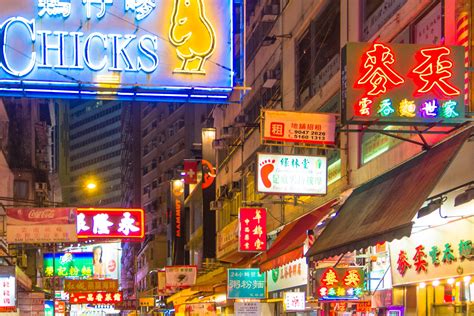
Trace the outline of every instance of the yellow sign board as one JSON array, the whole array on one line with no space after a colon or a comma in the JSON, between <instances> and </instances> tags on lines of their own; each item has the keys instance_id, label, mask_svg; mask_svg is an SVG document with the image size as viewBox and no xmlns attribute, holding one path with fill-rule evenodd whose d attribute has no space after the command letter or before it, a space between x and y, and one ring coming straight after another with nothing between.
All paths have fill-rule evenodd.
<instances>
[{"instance_id":1,"label":"yellow sign board","mask_svg":"<svg viewBox=\"0 0 474 316\"><path fill-rule=\"evenodd\" d=\"M146 297L144 298L140 298L139 301L139 306L142 307L154 307L155 305L155 299L152 297Z\"/></svg>"}]
</instances>

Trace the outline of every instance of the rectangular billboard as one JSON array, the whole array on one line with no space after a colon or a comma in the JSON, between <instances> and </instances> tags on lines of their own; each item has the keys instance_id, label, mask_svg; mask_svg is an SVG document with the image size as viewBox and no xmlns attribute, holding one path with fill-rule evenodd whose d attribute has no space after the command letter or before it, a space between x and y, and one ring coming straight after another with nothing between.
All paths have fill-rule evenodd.
<instances>
[{"instance_id":1,"label":"rectangular billboard","mask_svg":"<svg viewBox=\"0 0 474 316\"><path fill-rule=\"evenodd\" d=\"M62 253L44 253L43 258L44 276L49 277L57 276L62 277L93 277L93 252L64 252ZM54 269L53 266L53 257L54 259Z\"/></svg>"},{"instance_id":2,"label":"rectangular billboard","mask_svg":"<svg viewBox=\"0 0 474 316\"><path fill-rule=\"evenodd\" d=\"M71 248L75 251L92 252L94 257L93 264L93 279L111 279L118 280L120 279L121 265L121 258L122 252L121 243L113 242L115 243L97 243L86 245L81 246L77 248Z\"/></svg>"},{"instance_id":3,"label":"rectangular billboard","mask_svg":"<svg viewBox=\"0 0 474 316\"><path fill-rule=\"evenodd\" d=\"M327 193L327 158L320 156L308 156L288 155L261 153L257 153L257 160L258 171L257 176L257 191L260 193L285 195L283 194L302 195L323 195Z\"/></svg>"},{"instance_id":4,"label":"rectangular billboard","mask_svg":"<svg viewBox=\"0 0 474 316\"><path fill-rule=\"evenodd\" d=\"M266 208L239 208L239 247L239 252L259 252L266 251L267 247L266 211Z\"/></svg>"},{"instance_id":5,"label":"rectangular billboard","mask_svg":"<svg viewBox=\"0 0 474 316\"><path fill-rule=\"evenodd\" d=\"M197 266L185 265L180 266L165 266L165 273L166 289L174 290L175 289L186 288L190 287L196 283L197 275Z\"/></svg>"},{"instance_id":6,"label":"rectangular billboard","mask_svg":"<svg viewBox=\"0 0 474 316\"><path fill-rule=\"evenodd\" d=\"M79 239L124 239L128 241L140 241L144 238L145 228L144 211L141 209L128 209L92 208L77 208L77 235Z\"/></svg>"},{"instance_id":7,"label":"rectangular billboard","mask_svg":"<svg viewBox=\"0 0 474 316\"><path fill-rule=\"evenodd\" d=\"M93 291L117 292L119 287L118 280L104 279L106 280L76 280L66 279L64 282L64 291L69 293Z\"/></svg>"},{"instance_id":8,"label":"rectangular billboard","mask_svg":"<svg viewBox=\"0 0 474 316\"><path fill-rule=\"evenodd\" d=\"M227 296L228 299L264 299L266 296L266 273L260 273L260 270L258 268L229 268L227 271L227 287L228 291Z\"/></svg>"},{"instance_id":9,"label":"rectangular billboard","mask_svg":"<svg viewBox=\"0 0 474 316\"><path fill-rule=\"evenodd\" d=\"M323 113L308 113L289 111L263 110L262 121L263 119L263 140L289 142L311 144L318 144L322 145L335 144L336 120L335 114Z\"/></svg>"},{"instance_id":10,"label":"rectangular billboard","mask_svg":"<svg viewBox=\"0 0 474 316\"><path fill-rule=\"evenodd\" d=\"M233 85L233 0L151 1L121 0L85 0L81 1L35 0L3 1L0 16L0 95L36 97L57 97L80 99L111 99L155 101L218 102L226 101Z\"/></svg>"},{"instance_id":11,"label":"rectangular billboard","mask_svg":"<svg viewBox=\"0 0 474 316\"><path fill-rule=\"evenodd\" d=\"M342 114L343 122L349 123L366 122L375 122L379 124L417 125L437 122L439 124L455 124L465 121L464 88L464 47L460 46L427 45L417 44L389 44L374 42L376 43L349 43L343 48L342 61Z\"/></svg>"},{"instance_id":12,"label":"rectangular billboard","mask_svg":"<svg viewBox=\"0 0 474 316\"><path fill-rule=\"evenodd\" d=\"M76 225L76 212L74 208L10 208L6 210L7 216L7 242L12 244L17 243L45 243L68 242L77 242Z\"/></svg>"}]
</instances>

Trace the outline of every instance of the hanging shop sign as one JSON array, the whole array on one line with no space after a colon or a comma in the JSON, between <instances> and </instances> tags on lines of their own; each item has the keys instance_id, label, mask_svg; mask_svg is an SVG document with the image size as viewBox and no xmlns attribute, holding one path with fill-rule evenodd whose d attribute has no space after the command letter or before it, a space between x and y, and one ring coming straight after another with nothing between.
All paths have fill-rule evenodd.
<instances>
[{"instance_id":1,"label":"hanging shop sign","mask_svg":"<svg viewBox=\"0 0 474 316\"><path fill-rule=\"evenodd\" d=\"M124 299L122 302L115 304L115 308L122 311L127 310L136 310L138 307L137 300L135 299Z\"/></svg>"},{"instance_id":2,"label":"hanging shop sign","mask_svg":"<svg viewBox=\"0 0 474 316\"><path fill-rule=\"evenodd\" d=\"M192 286L196 283L197 273L197 266L185 265L181 266L169 266L165 267L166 289L176 289L187 288Z\"/></svg>"},{"instance_id":3,"label":"hanging shop sign","mask_svg":"<svg viewBox=\"0 0 474 316\"><path fill-rule=\"evenodd\" d=\"M392 281L393 285L399 285L464 275L474 274L474 265L472 264L473 252L472 232L474 228L473 220L468 218L414 233L408 238L404 238L400 240L395 240L390 243L390 257L392 269Z\"/></svg>"},{"instance_id":4,"label":"hanging shop sign","mask_svg":"<svg viewBox=\"0 0 474 316\"><path fill-rule=\"evenodd\" d=\"M179 1L93 0L74 1L42 0L18 0L2 3L0 20L0 95L31 97L55 97L89 99L106 99L205 102L217 103L226 101L233 84L233 0Z\"/></svg>"},{"instance_id":5,"label":"hanging shop sign","mask_svg":"<svg viewBox=\"0 0 474 316\"><path fill-rule=\"evenodd\" d=\"M16 281L15 277L12 272L12 275L0 275L0 312L12 312L16 311Z\"/></svg>"},{"instance_id":6,"label":"hanging shop sign","mask_svg":"<svg viewBox=\"0 0 474 316\"><path fill-rule=\"evenodd\" d=\"M305 292L286 292L284 293L283 302L284 310L288 312L295 311L304 311L305 309L305 302L306 304L305 296Z\"/></svg>"},{"instance_id":7,"label":"hanging shop sign","mask_svg":"<svg viewBox=\"0 0 474 316\"><path fill-rule=\"evenodd\" d=\"M185 315L188 316L215 316L216 314L216 307L214 303L196 303L194 304L186 304L185 311Z\"/></svg>"},{"instance_id":8,"label":"hanging shop sign","mask_svg":"<svg viewBox=\"0 0 474 316\"><path fill-rule=\"evenodd\" d=\"M239 252L259 252L266 251L267 245L266 241L267 237L266 224L266 208L239 208Z\"/></svg>"},{"instance_id":9,"label":"hanging shop sign","mask_svg":"<svg viewBox=\"0 0 474 316\"><path fill-rule=\"evenodd\" d=\"M364 273L362 268L350 267L352 268L334 268L333 267L316 270L316 297L320 300L357 300L361 298L364 293Z\"/></svg>"},{"instance_id":10,"label":"hanging shop sign","mask_svg":"<svg viewBox=\"0 0 474 316\"><path fill-rule=\"evenodd\" d=\"M118 290L118 280L74 280L66 279L64 282L64 291L67 292L72 293L92 291L117 292Z\"/></svg>"},{"instance_id":11,"label":"hanging shop sign","mask_svg":"<svg viewBox=\"0 0 474 316\"><path fill-rule=\"evenodd\" d=\"M327 158L319 156L305 156L258 153L257 158L258 173L257 176L257 189L258 193L275 194L313 195L323 195L327 193Z\"/></svg>"},{"instance_id":12,"label":"hanging shop sign","mask_svg":"<svg viewBox=\"0 0 474 316\"><path fill-rule=\"evenodd\" d=\"M308 284L308 266L304 257L287 264L280 267L267 272L267 280L268 292L272 292L296 287L301 286Z\"/></svg>"},{"instance_id":13,"label":"hanging shop sign","mask_svg":"<svg viewBox=\"0 0 474 316\"><path fill-rule=\"evenodd\" d=\"M155 301L154 297L141 297L143 298L139 298L139 306L142 307L154 307L155 305Z\"/></svg>"},{"instance_id":14,"label":"hanging shop sign","mask_svg":"<svg viewBox=\"0 0 474 316\"><path fill-rule=\"evenodd\" d=\"M234 311L236 316L261 316L262 314L262 304L258 302L235 302L234 305Z\"/></svg>"},{"instance_id":15,"label":"hanging shop sign","mask_svg":"<svg viewBox=\"0 0 474 316\"><path fill-rule=\"evenodd\" d=\"M76 225L76 211L72 208L11 208L6 210L7 216L7 242L12 244L19 243L45 243L68 242L77 242Z\"/></svg>"},{"instance_id":16,"label":"hanging shop sign","mask_svg":"<svg viewBox=\"0 0 474 316\"><path fill-rule=\"evenodd\" d=\"M263 110L262 121L263 119L263 141L274 141L293 142L309 144L317 144L326 145L335 143L336 118L335 114L323 113L308 113L285 111Z\"/></svg>"},{"instance_id":17,"label":"hanging shop sign","mask_svg":"<svg viewBox=\"0 0 474 316\"><path fill-rule=\"evenodd\" d=\"M22 314L37 315L39 316L44 310L45 293L39 292L18 292L18 307Z\"/></svg>"},{"instance_id":18,"label":"hanging shop sign","mask_svg":"<svg viewBox=\"0 0 474 316\"><path fill-rule=\"evenodd\" d=\"M119 209L97 208L77 208L77 235L79 239L124 239L128 241L141 241L144 237L145 230L144 225L144 211L141 209Z\"/></svg>"},{"instance_id":19,"label":"hanging shop sign","mask_svg":"<svg viewBox=\"0 0 474 316\"><path fill-rule=\"evenodd\" d=\"M227 270L227 287L228 291L227 296L228 299L261 299L265 298L266 286L266 282L265 273L260 273L259 269L251 268L231 268Z\"/></svg>"},{"instance_id":20,"label":"hanging shop sign","mask_svg":"<svg viewBox=\"0 0 474 316\"><path fill-rule=\"evenodd\" d=\"M342 114L344 123L351 123L375 121L379 124L406 125L413 125L437 122L443 124L459 123L465 121L464 90L464 48L460 46L441 46L410 44L387 44L376 42L372 43L349 43L343 48L342 61L342 85L343 89L342 102Z\"/></svg>"},{"instance_id":21,"label":"hanging shop sign","mask_svg":"<svg viewBox=\"0 0 474 316\"><path fill-rule=\"evenodd\" d=\"M110 304L119 303L123 301L123 297L121 292L85 292L81 293L70 293L70 297L69 302L71 304Z\"/></svg>"},{"instance_id":22,"label":"hanging shop sign","mask_svg":"<svg viewBox=\"0 0 474 316\"><path fill-rule=\"evenodd\" d=\"M45 253L43 256L44 276L48 277L58 276L61 277L93 277L93 252L66 252L64 253L55 253L54 255L51 253ZM54 270L53 267L53 257L54 259Z\"/></svg>"}]
</instances>

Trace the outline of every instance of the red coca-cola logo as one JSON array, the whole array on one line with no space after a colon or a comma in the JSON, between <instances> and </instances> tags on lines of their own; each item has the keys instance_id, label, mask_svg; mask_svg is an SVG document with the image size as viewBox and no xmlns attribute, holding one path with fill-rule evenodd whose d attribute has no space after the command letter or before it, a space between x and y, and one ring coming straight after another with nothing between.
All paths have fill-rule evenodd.
<instances>
[{"instance_id":1,"label":"red coca-cola logo","mask_svg":"<svg viewBox=\"0 0 474 316\"><path fill-rule=\"evenodd\" d=\"M28 218L31 219L51 219L55 218L55 211L53 210L32 210L28 212Z\"/></svg>"}]
</instances>

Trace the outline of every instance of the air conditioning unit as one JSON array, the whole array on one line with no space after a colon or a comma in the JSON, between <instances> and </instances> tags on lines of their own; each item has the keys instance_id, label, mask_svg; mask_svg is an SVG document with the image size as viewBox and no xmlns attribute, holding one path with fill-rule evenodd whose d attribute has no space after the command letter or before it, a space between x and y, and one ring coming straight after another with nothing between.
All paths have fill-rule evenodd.
<instances>
[{"instance_id":1,"label":"air conditioning unit","mask_svg":"<svg viewBox=\"0 0 474 316\"><path fill-rule=\"evenodd\" d=\"M216 211L222 209L223 205L222 201L211 201L210 204L210 210L212 210Z\"/></svg>"},{"instance_id":2,"label":"air conditioning unit","mask_svg":"<svg viewBox=\"0 0 474 316\"><path fill-rule=\"evenodd\" d=\"M232 183L231 192L235 193L236 192L240 192L241 190L241 182L239 181L233 181Z\"/></svg>"},{"instance_id":3,"label":"air conditioning unit","mask_svg":"<svg viewBox=\"0 0 474 316\"><path fill-rule=\"evenodd\" d=\"M243 127L247 124L248 120L248 116L246 115L239 115L235 117L235 122L234 126L239 127Z\"/></svg>"},{"instance_id":4,"label":"air conditioning unit","mask_svg":"<svg viewBox=\"0 0 474 316\"><path fill-rule=\"evenodd\" d=\"M279 68L276 69L268 70L264 73L263 78L263 82L264 82L262 86L264 88L273 88L275 85L280 79L280 72Z\"/></svg>"},{"instance_id":5,"label":"air conditioning unit","mask_svg":"<svg viewBox=\"0 0 474 316\"><path fill-rule=\"evenodd\" d=\"M223 127L221 130L220 138L225 139L231 139L233 137L232 132L232 127Z\"/></svg>"},{"instance_id":6,"label":"air conditioning unit","mask_svg":"<svg viewBox=\"0 0 474 316\"><path fill-rule=\"evenodd\" d=\"M217 140L213 140L212 145L213 149L218 150L222 150L227 148L227 146L224 139L215 139Z\"/></svg>"},{"instance_id":7,"label":"air conditioning unit","mask_svg":"<svg viewBox=\"0 0 474 316\"><path fill-rule=\"evenodd\" d=\"M35 182L35 191L46 191L48 190L48 186L47 183L43 182Z\"/></svg>"},{"instance_id":8,"label":"air conditioning unit","mask_svg":"<svg viewBox=\"0 0 474 316\"><path fill-rule=\"evenodd\" d=\"M272 22L276 20L277 19L280 12L280 8L279 4L271 4L263 7L261 21L264 22Z\"/></svg>"}]
</instances>

